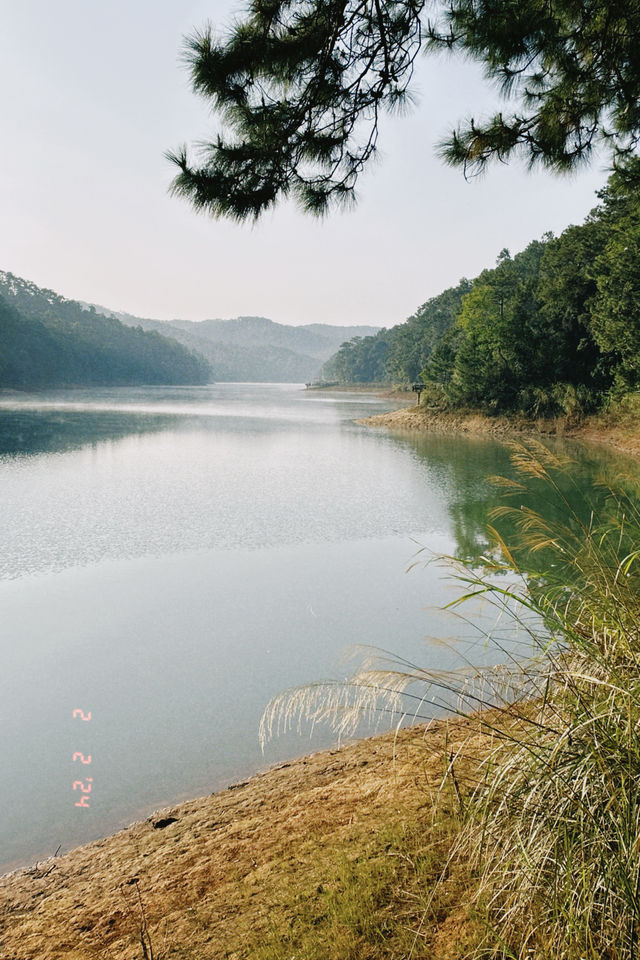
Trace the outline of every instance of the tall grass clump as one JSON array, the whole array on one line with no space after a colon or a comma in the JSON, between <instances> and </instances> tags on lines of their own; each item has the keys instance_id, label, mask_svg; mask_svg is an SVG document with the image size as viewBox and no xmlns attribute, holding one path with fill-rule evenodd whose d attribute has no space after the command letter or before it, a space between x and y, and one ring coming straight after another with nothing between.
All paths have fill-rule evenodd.
<instances>
[{"instance_id":1,"label":"tall grass clump","mask_svg":"<svg viewBox=\"0 0 640 960\"><path fill-rule=\"evenodd\" d=\"M526 631L533 653L517 659L511 651L500 668L463 668L458 672L441 673L401 663L390 669L363 670L345 685L317 686L285 694L270 705L264 719L265 729L304 715L313 720L330 719L345 733L365 711L395 716L426 716L426 704L439 697L474 719L488 735L486 751L469 782L465 802L466 821L456 851L480 877L475 909L484 917L487 934L476 956L541 960L634 960L640 956L640 482L628 476L599 481L588 496L581 492L574 463L537 444L512 449L518 479L495 478L508 499L491 516L494 551L480 566L458 565L457 577L464 582L465 598L485 597Z\"/></svg>"},{"instance_id":2,"label":"tall grass clump","mask_svg":"<svg viewBox=\"0 0 640 960\"><path fill-rule=\"evenodd\" d=\"M571 478L574 465L541 448L516 450L513 457L522 482L501 481L507 493L519 499L533 486L543 489L547 500L545 515L518 502L495 509L494 518L511 524L514 550L495 532L495 540L503 561L513 568L527 568L525 602L546 627L539 637L540 657L519 667L524 697L502 706L497 747L488 755L473 797L465 843L481 874L480 896L494 929L494 942L486 954L505 957L605 958L631 960L638 955L640 874L640 517L640 488L636 480L618 477L615 483L600 481L597 511L577 493ZM471 594L485 590L500 600L489 574L469 576Z\"/></svg>"}]
</instances>

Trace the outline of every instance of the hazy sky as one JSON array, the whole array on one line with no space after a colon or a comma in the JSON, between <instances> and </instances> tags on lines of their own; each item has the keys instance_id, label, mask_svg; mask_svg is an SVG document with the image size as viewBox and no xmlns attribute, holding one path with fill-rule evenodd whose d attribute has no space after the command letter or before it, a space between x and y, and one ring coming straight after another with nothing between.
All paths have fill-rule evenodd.
<instances>
[{"instance_id":1,"label":"hazy sky","mask_svg":"<svg viewBox=\"0 0 640 960\"><path fill-rule=\"evenodd\" d=\"M494 97L475 66L441 58L421 58L417 86L418 102L407 117L385 121L380 140L382 159L362 180L357 210L314 221L287 204L253 226L240 226L194 214L185 202L170 198L166 192L173 173L163 151L207 136L214 127L206 103L192 95L180 57L183 35L209 19L222 28L243 3L226 0L56 0L1 0L0 85L2 96L1 212L0 267L69 296L148 317L193 319L259 314L284 323L368 323L389 326L406 319L421 303L450 285L493 264L503 246L515 252L550 229L557 233L582 219L595 202L594 192L607 178L599 164L568 180L541 171L533 175L517 165L495 167L482 179L467 184L460 172L446 168L435 155L434 145L461 117L486 113Z\"/></svg>"}]
</instances>

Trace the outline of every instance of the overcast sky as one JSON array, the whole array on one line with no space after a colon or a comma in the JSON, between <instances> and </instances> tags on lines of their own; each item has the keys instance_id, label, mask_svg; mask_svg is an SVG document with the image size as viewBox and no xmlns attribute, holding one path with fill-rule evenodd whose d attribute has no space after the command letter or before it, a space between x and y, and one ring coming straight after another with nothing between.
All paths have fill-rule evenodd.
<instances>
[{"instance_id":1,"label":"overcast sky","mask_svg":"<svg viewBox=\"0 0 640 960\"><path fill-rule=\"evenodd\" d=\"M556 232L582 220L595 203L594 193L607 179L599 163L568 180L543 172L531 174L519 165L495 166L485 178L467 184L459 171L447 169L435 155L434 145L461 117L486 113L495 98L474 66L442 58L421 58L416 87L418 102L407 117L386 120L380 135L381 159L360 183L358 208L317 222L286 204L253 226L241 226L200 216L167 192L173 171L163 151L206 137L214 127L206 104L190 92L187 74L179 62L183 36L209 19L223 28L243 4L226 0L55 0L1 0L0 79L2 114L0 267L71 297L158 319L262 315L283 323L395 324L402 321L430 296L492 264L503 246L515 252L548 230Z\"/></svg>"}]
</instances>

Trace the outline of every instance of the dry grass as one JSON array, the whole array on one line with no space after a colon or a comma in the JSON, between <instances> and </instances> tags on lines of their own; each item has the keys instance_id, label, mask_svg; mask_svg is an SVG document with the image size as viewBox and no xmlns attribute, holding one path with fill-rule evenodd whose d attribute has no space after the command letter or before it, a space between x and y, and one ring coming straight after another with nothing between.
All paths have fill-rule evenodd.
<instances>
[{"instance_id":1,"label":"dry grass","mask_svg":"<svg viewBox=\"0 0 640 960\"><path fill-rule=\"evenodd\" d=\"M462 960L477 932L467 913L473 881L464 863L447 863L459 827L455 792L446 786L440 798L439 817L434 823L434 805L446 767L446 751L467 740L472 755L487 751L484 741L471 722L457 720L433 725L427 732L414 728L400 732L396 744L390 734L286 764L221 793L163 811L115 835L33 868L0 879L0 956L5 960L142 959L140 908L136 896L140 892L155 960L203 960L221 958L359 960L408 957L436 960ZM177 819L160 829L158 821L172 817Z\"/></svg>"},{"instance_id":2,"label":"dry grass","mask_svg":"<svg viewBox=\"0 0 640 960\"><path fill-rule=\"evenodd\" d=\"M460 795L458 776L453 782L467 815L451 860L473 864L479 878L474 900L486 923L486 935L467 956L516 960L638 960L640 940L640 478L630 474L597 480L597 498L577 484L574 461L533 441L512 445L512 461L520 479L494 478L508 500L491 512L492 521L511 523L509 544L490 526L494 547L479 565L456 562L457 578L467 592L456 604L480 597L494 605L499 618L516 624L530 641L529 651L507 657L500 667L466 667L460 671L434 671L400 661L387 669L365 667L343 684L319 684L286 692L273 700L265 715L265 733L302 718L329 721L341 732L352 730L362 712L401 714L418 697L420 703L444 689L455 695L460 710L494 736L480 764L468 761L473 739L445 749L445 757L466 757L460 773L471 789ZM537 513L527 502L528 493L544 494L544 513Z\"/></svg>"}]
</instances>

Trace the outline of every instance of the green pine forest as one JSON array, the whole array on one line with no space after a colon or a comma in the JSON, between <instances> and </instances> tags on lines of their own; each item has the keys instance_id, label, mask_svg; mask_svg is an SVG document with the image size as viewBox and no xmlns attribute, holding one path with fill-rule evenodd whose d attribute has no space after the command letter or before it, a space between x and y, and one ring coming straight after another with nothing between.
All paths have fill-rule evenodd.
<instances>
[{"instance_id":1,"label":"green pine forest","mask_svg":"<svg viewBox=\"0 0 640 960\"><path fill-rule=\"evenodd\" d=\"M2 273L0 302L0 388L22 389L91 385L180 384L205 384L211 379L209 362L177 342L159 334L123 325L117 318L100 316L93 308L84 309L81 305L12 275Z\"/></svg>"},{"instance_id":2,"label":"green pine forest","mask_svg":"<svg viewBox=\"0 0 640 960\"><path fill-rule=\"evenodd\" d=\"M181 320L161 321L120 312L70 299L0 269L0 389L22 390L80 386L152 385L198 385L214 382L283 382L302 383L314 379L322 365L346 339L357 333L373 335L379 327L336 326L331 324L284 325L262 317L245 316L227 320L213 319L197 322Z\"/></svg>"},{"instance_id":3,"label":"green pine forest","mask_svg":"<svg viewBox=\"0 0 640 960\"><path fill-rule=\"evenodd\" d=\"M568 227L558 238L549 233L512 257L508 250L502 250L493 269L486 269L474 280L461 279L460 283L429 300L404 323L370 336L348 340L324 367L323 377L345 383L424 383L427 402L447 408L474 408L490 413L518 412L533 417L590 414L640 387L640 160L613 173L604 189L598 193L599 202L581 225Z\"/></svg>"}]
</instances>

